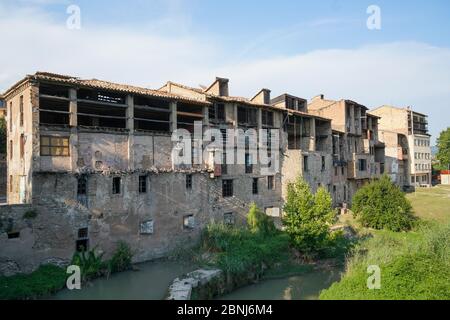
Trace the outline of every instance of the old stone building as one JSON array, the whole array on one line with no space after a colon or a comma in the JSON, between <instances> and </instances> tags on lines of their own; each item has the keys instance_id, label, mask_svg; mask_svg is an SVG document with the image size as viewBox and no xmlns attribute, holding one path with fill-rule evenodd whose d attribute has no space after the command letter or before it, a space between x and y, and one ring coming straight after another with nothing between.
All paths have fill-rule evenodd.
<instances>
[{"instance_id":1,"label":"old stone building","mask_svg":"<svg viewBox=\"0 0 450 320\"><path fill-rule=\"evenodd\" d=\"M379 117L368 112L368 108L356 102L349 100L326 100L322 94L313 98L307 106L308 113L319 115L328 118L332 118L333 142L333 175L332 179L333 183L333 189L332 193L334 200L337 204L351 203L351 199L357 190L371 179L379 178L384 171L384 144L378 140L378 123Z\"/></svg>"},{"instance_id":2,"label":"old stone building","mask_svg":"<svg viewBox=\"0 0 450 320\"><path fill-rule=\"evenodd\" d=\"M349 202L357 188L372 178L378 178L383 171L384 147L378 140L378 116L368 113L366 107L350 100L333 101L318 97L309 104L305 99L286 93L272 99L270 90L262 89L251 99L230 95L229 79L217 78L209 87L195 88L171 82L156 90L96 80L86 80L70 76L39 72L22 79L2 95L7 111L8 154L7 187L8 206L0 206L0 273L28 272L45 261L60 262L68 261L76 249L96 247L109 255L120 240L129 242L137 262L163 256L177 247L196 243L204 226L210 222L240 223L245 219L249 206L253 201L279 223L288 184L301 174L314 191L323 186L331 193L335 206L341 206ZM194 161L180 163L175 159L190 155ZM181 139L187 132L189 140Z\"/></svg>"},{"instance_id":3,"label":"old stone building","mask_svg":"<svg viewBox=\"0 0 450 320\"><path fill-rule=\"evenodd\" d=\"M386 171L390 175L392 180L405 189L407 189L412 186L431 186L432 174L430 136L428 132L428 127L427 116L414 111L410 108L401 108L390 106L382 106L373 110L372 113L380 117L379 128L380 126L380 140L384 142L386 146Z\"/></svg>"}]
</instances>

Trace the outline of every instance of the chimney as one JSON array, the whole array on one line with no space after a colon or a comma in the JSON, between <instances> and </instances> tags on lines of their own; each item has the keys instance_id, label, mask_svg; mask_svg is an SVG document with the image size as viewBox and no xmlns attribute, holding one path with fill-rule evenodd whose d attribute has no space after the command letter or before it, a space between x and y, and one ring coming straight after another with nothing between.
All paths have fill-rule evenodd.
<instances>
[{"instance_id":1,"label":"chimney","mask_svg":"<svg viewBox=\"0 0 450 320\"><path fill-rule=\"evenodd\" d=\"M270 104L270 98L271 90L264 88L260 90L251 100L253 102L261 104Z\"/></svg>"},{"instance_id":2,"label":"chimney","mask_svg":"<svg viewBox=\"0 0 450 320\"><path fill-rule=\"evenodd\" d=\"M324 100L324 94L320 94L312 98L312 101L317 100Z\"/></svg>"},{"instance_id":3,"label":"chimney","mask_svg":"<svg viewBox=\"0 0 450 320\"><path fill-rule=\"evenodd\" d=\"M223 96L229 96L229 89L228 87L229 79L217 77L213 84L212 84L204 91L206 92L214 95Z\"/></svg>"}]
</instances>

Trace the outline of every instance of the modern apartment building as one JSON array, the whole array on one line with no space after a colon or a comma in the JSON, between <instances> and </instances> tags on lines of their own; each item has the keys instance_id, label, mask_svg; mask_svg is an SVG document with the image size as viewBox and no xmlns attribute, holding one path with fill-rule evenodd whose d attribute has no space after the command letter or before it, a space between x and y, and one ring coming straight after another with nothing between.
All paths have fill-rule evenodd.
<instances>
[{"instance_id":1,"label":"modern apartment building","mask_svg":"<svg viewBox=\"0 0 450 320\"><path fill-rule=\"evenodd\" d=\"M333 178L332 176L333 186L332 193L334 200L337 204L351 203L352 197L357 190L371 179L378 178L384 173L384 145L378 138L378 125L379 117L368 112L368 108L356 102L349 100L327 100L322 94L313 98L307 106L307 112L313 114L332 119L333 141Z\"/></svg>"},{"instance_id":2,"label":"modern apartment building","mask_svg":"<svg viewBox=\"0 0 450 320\"><path fill-rule=\"evenodd\" d=\"M428 123L426 115L413 111L410 107L402 108L386 105L377 108L370 112L380 117L379 128L380 126L380 139L386 144L386 165L387 171L393 181L400 186L405 188L421 186L431 186L432 173L430 136L428 132Z\"/></svg>"}]
</instances>

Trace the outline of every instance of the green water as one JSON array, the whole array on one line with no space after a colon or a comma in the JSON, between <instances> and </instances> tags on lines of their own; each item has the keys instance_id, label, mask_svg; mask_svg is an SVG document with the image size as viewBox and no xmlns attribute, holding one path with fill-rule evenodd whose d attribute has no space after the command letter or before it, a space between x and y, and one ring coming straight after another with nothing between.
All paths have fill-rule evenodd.
<instances>
[{"instance_id":1,"label":"green water","mask_svg":"<svg viewBox=\"0 0 450 320\"><path fill-rule=\"evenodd\" d=\"M241 288L229 294L219 298L222 300L317 300L321 290L328 288L334 282L340 280L341 270L342 269L336 268L335 269L324 271L314 271L298 276L293 276L280 279L268 280L255 284Z\"/></svg>"},{"instance_id":2,"label":"green water","mask_svg":"<svg viewBox=\"0 0 450 320\"><path fill-rule=\"evenodd\" d=\"M52 299L75 300L103 300L107 299L122 300L159 300L165 297L168 287L175 278L181 275L194 270L193 266L177 262L167 261L157 261L138 265L139 271L130 271L114 274L109 279L101 278L83 286L81 290L63 290L56 294ZM321 290L327 288L334 282L339 280L341 271L338 267L327 271L313 271L303 275L271 280L266 280L257 284L246 286L219 298L226 300L261 300L265 299L272 300L317 299Z\"/></svg>"},{"instance_id":3,"label":"green water","mask_svg":"<svg viewBox=\"0 0 450 320\"><path fill-rule=\"evenodd\" d=\"M193 271L194 267L177 262L167 261L157 261L137 265L140 271L129 271L111 275L108 279L104 278L96 279L90 284L82 286L81 290L64 290L56 294L53 298L65 300L106 300L110 299L117 300L158 300L163 299L171 282L177 277L188 272Z\"/></svg>"}]
</instances>

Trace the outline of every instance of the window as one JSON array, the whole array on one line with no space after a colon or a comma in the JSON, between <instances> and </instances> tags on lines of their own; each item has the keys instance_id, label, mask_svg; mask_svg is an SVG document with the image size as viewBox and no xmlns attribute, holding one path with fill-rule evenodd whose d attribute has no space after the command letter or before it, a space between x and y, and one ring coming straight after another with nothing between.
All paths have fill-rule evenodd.
<instances>
[{"instance_id":1,"label":"window","mask_svg":"<svg viewBox=\"0 0 450 320\"><path fill-rule=\"evenodd\" d=\"M322 172L325 171L325 156L322 156L321 159L321 170Z\"/></svg>"},{"instance_id":2,"label":"window","mask_svg":"<svg viewBox=\"0 0 450 320\"><path fill-rule=\"evenodd\" d=\"M225 153L221 154L223 155L222 158L221 171L222 174L227 174L227 167L226 160L227 154Z\"/></svg>"},{"instance_id":3,"label":"window","mask_svg":"<svg viewBox=\"0 0 450 320\"><path fill-rule=\"evenodd\" d=\"M24 112L23 114L24 110L23 111L24 107L24 104L23 106L24 100L23 96L20 96L20 107L19 105L20 111L19 109L20 113L20 124L21 128L23 126L24 118Z\"/></svg>"},{"instance_id":4,"label":"window","mask_svg":"<svg viewBox=\"0 0 450 320\"><path fill-rule=\"evenodd\" d=\"M22 160L24 158L25 148L25 138L24 134L21 134L20 137L20 156Z\"/></svg>"},{"instance_id":5,"label":"window","mask_svg":"<svg viewBox=\"0 0 450 320\"><path fill-rule=\"evenodd\" d=\"M308 172L308 156L303 156L303 168L304 172Z\"/></svg>"},{"instance_id":6,"label":"window","mask_svg":"<svg viewBox=\"0 0 450 320\"><path fill-rule=\"evenodd\" d=\"M88 228L82 228L78 229L78 239L76 242L76 251L87 251L88 249Z\"/></svg>"},{"instance_id":7,"label":"window","mask_svg":"<svg viewBox=\"0 0 450 320\"><path fill-rule=\"evenodd\" d=\"M234 216L232 212L227 212L229 213L224 213L224 224L229 225L234 225L235 221L234 220Z\"/></svg>"},{"instance_id":8,"label":"window","mask_svg":"<svg viewBox=\"0 0 450 320\"><path fill-rule=\"evenodd\" d=\"M121 192L121 178L119 177L115 177L113 178L112 193L115 194L120 194Z\"/></svg>"},{"instance_id":9,"label":"window","mask_svg":"<svg viewBox=\"0 0 450 320\"><path fill-rule=\"evenodd\" d=\"M214 104L216 105L210 106L209 111L209 120L212 122L216 122L225 121L225 105L223 104Z\"/></svg>"},{"instance_id":10,"label":"window","mask_svg":"<svg viewBox=\"0 0 450 320\"><path fill-rule=\"evenodd\" d=\"M147 176L139 176L139 193L146 193L147 191Z\"/></svg>"},{"instance_id":11,"label":"window","mask_svg":"<svg viewBox=\"0 0 450 320\"><path fill-rule=\"evenodd\" d=\"M269 190L273 190L274 188L274 176L268 176L267 179L268 185L267 183L268 189Z\"/></svg>"},{"instance_id":12,"label":"window","mask_svg":"<svg viewBox=\"0 0 450 320\"><path fill-rule=\"evenodd\" d=\"M222 180L222 196L225 197L232 197L233 195L233 180Z\"/></svg>"},{"instance_id":13,"label":"window","mask_svg":"<svg viewBox=\"0 0 450 320\"><path fill-rule=\"evenodd\" d=\"M14 131L13 130L13 112L12 108L13 108L12 102L10 102L10 112L9 110L10 118L10 122L9 120L10 128L10 132Z\"/></svg>"},{"instance_id":14,"label":"window","mask_svg":"<svg viewBox=\"0 0 450 320\"><path fill-rule=\"evenodd\" d=\"M274 121L273 112L265 110L263 110L262 113L262 124L263 126L267 126L272 127L274 123Z\"/></svg>"},{"instance_id":15,"label":"window","mask_svg":"<svg viewBox=\"0 0 450 320\"><path fill-rule=\"evenodd\" d=\"M7 233L8 239L15 239L20 237L20 232L9 232Z\"/></svg>"},{"instance_id":16,"label":"window","mask_svg":"<svg viewBox=\"0 0 450 320\"><path fill-rule=\"evenodd\" d=\"M334 175L337 176L338 174L338 168L336 165L334 168Z\"/></svg>"},{"instance_id":17,"label":"window","mask_svg":"<svg viewBox=\"0 0 450 320\"><path fill-rule=\"evenodd\" d=\"M224 104L217 104L217 120L220 121L225 121L225 108Z\"/></svg>"},{"instance_id":18,"label":"window","mask_svg":"<svg viewBox=\"0 0 450 320\"><path fill-rule=\"evenodd\" d=\"M238 109L238 123L240 124L252 126L256 126L257 124L257 110L254 108L239 106Z\"/></svg>"},{"instance_id":19,"label":"window","mask_svg":"<svg viewBox=\"0 0 450 320\"><path fill-rule=\"evenodd\" d=\"M191 190L192 188L192 175L188 174L187 176L186 174L186 188L187 190Z\"/></svg>"},{"instance_id":20,"label":"window","mask_svg":"<svg viewBox=\"0 0 450 320\"><path fill-rule=\"evenodd\" d=\"M366 171L367 167L367 163L366 159L359 159L358 162L358 167L359 171Z\"/></svg>"},{"instance_id":21,"label":"window","mask_svg":"<svg viewBox=\"0 0 450 320\"><path fill-rule=\"evenodd\" d=\"M9 180L9 188L10 190L8 191L13 192L13 185L14 185L13 181L13 177L14 176L10 175Z\"/></svg>"},{"instance_id":22,"label":"window","mask_svg":"<svg viewBox=\"0 0 450 320\"><path fill-rule=\"evenodd\" d=\"M187 215L183 217L183 228L186 229L190 229L188 230L194 229L195 225L195 220L193 215Z\"/></svg>"},{"instance_id":23,"label":"window","mask_svg":"<svg viewBox=\"0 0 450 320\"><path fill-rule=\"evenodd\" d=\"M344 175L345 173L345 168L343 165L341 168L341 174Z\"/></svg>"},{"instance_id":24,"label":"window","mask_svg":"<svg viewBox=\"0 0 450 320\"><path fill-rule=\"evenodd\" d=\"M252 193L254 194L258 194L258 180L260 179L256 178L253 178L252 189Z\"/></svg>"},{"instance_id":25,"label":"window","mask_svg":"<svg viewBox=\"0 0 450 320\"><path fill-rule=\"evenodd\" d=\"M87 180L86 176L82 176L78 178L77 185L77 194L80 195L86 195L87 193Z\"/></svg>"},{"instance_id":26,"label":"window","mask_svg":"<svg viewBox=\"0 0 450 320\"><path fill-rule=\"evenodd\" d=\"M13 150L14 152L13 146L13 142L14 141L10 140L10 159L14 158L13 157Z\"/></svg>"},{"instance_id":27,"label":"window","mask_svg":"<svg viewBox=\"0 0 450 320\"><path fill-rule=\"evenodd\" d=\"M245 153L245 173L251 173L253 172L253 168L251 155L247 153L246 155Z\"/></svg>"},{"instance_id":28,"label":"window","mask_svg":"<svg viewBox=\"0 0 450 320\"><path fill-rule=\"evenodd\" d=\"M57 137L45 136L41 136L40 144L40 156L69 156L69 137Z\"/></svg>"},{"instance_id":29,"label":"window","mask_svg":"<svg viewBox=\"0 0 450 320\"><path fill-rule=\"evenodd\" d=\"M143 235L149 235L154 233L154 225L153 220L146 220L148 221L141 222L140 225L140 234Z\"/></svg>"}]
</instances>

